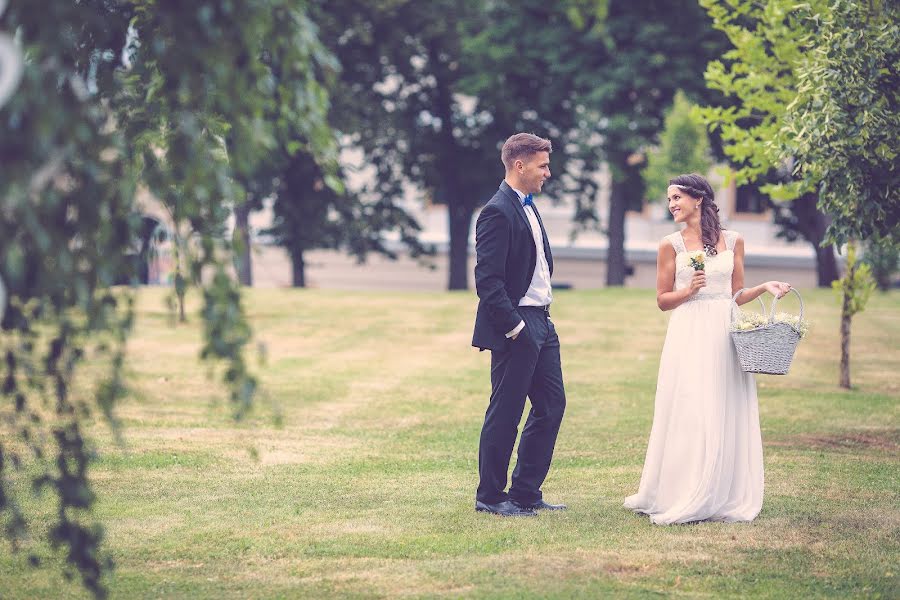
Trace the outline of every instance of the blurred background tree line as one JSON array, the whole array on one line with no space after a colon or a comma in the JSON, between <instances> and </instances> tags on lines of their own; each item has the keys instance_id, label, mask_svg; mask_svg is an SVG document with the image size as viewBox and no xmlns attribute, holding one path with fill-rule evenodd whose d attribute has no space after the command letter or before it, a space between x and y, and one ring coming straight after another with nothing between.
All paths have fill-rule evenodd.
<instances>
[{"instance_id":1,"label":"blurred background tree line","mask_svg":"<svg viewBox=\"0 0 900 600\"><path fill-rule=\"evenodd\" d=\"M369 250L392 254L380 233L395 229L415 257L427 250L416 241L417 226L396 205L408 186L424 202L446 206L448 218L448 289L469 289L468 244L473 216L500 180L499 147L510 131L532 131L554 140L553 171L547 194L574 204L573 220L582 228L602 227L608 241L606 285L623 285L626 279L625 212L665 198L659 183L678 171L708 171L714 162L726 164L737 183L755 186L771 209L783 238L807 240L815 251L819 286L827 286L840 275L832 243L825 238L832 217L819 207L820 196L778 147L787 107L797 94L796 67L814 45L819 25L803 18L794 4L775 2L764 9L749 2L567 0L551 4L534 0L507 2L378 0L311 1L310 16L318 26L321 39L340 67L328 84L331 100L330 120L338 146L362 151L363 161L376 175L362 191L337 193L318 178L303 178L315 188L276 196L277 242L287 248L294 264L294 285L303 285L303 251L321 247L346 249L362 259ZM604 167L611 173L607 214L598 215L597 172ZM304 227L284 227L291 208L308 204L311 210ZM873 3L867 13L888 16L891 5ZM830 9L824 1L809 6L810 15L825 15ZM872 244L869 255L874 261L888 244ZM666 115L673 111L683 116L666 124ZM677 131L693 131L685 141Z\"/></svg>"},{"instance_id":2,"label":"blurred background tree line","mask_svg":"<svg viewBox=\"0 0 900 600\"><path fill-rule=\"evenodd\" d=\"M647 200L663 200L665 179L679 171L706 170L714 161L729 164L739 182L753 182L771 197L786 237L802 237L816 248L820 286L839 278L832 244L864 243L872 262L895 269L900 201L897 194L898 64L897 5L889 2L752 2L740 0L530 0L481 2L473 0L109 0L0 2L0 30L14 37L23 68L16 90L0 110L0 304L3 352L3 437L0 441L0 517L13 548L28 534L30 522L15 499L28 460L42 466L29 474L35 488L51 490L59 502L51 537L90 590L103 595L102 530L86 516L94 500L87 474L91 456L82 434L84 420L97 409L115 426L113 406L126 390L122 367L133 316L131 291L115 284L138 281L138 265L127 259L143 226L134 201L137 189L148 189L170 213L177 258L173 306L194 286L202 292L203 357L218 364L238 416L250 406L256 385L245 355L252 334L244 318L239 283L252 283L249 216L271 198L274 218L269 234L292 257L294 285L305 285L304 254L315 248L338 248L362 259L370 252L393 254L387 236L398 237L415 257L429 251L416 239L420 227L398 204L404 189L411 186L423 201L445 205L449 216L449 289L468 289L468 239L473 215L502 179L498 148L511 132L530 131L554 140L550 195L573 200L575 221L587 228L603 224L609 241L607 285L625 282L625 212ZM358 150L376 175L362 190L349 190L339 156L346 148ZM72 393L72 380L87 357L108 366L88 399ZM611 175L607 215L598 215L596 174L605 166ZM840 289L852 296L859 270Z\"/></svg>"}]
</instances>

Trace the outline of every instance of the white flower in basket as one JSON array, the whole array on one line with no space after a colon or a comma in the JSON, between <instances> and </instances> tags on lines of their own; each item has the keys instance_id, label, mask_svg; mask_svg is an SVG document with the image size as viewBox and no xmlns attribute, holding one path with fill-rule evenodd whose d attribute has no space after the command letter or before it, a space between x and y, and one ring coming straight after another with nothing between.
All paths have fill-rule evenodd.
<instances>
[{"instance_id":1,"label":"white flower in basket","mask_svg":"<svg viewBox=\"0 0 900 600\"><path fill-rule=\"evenodd\" d=\"M800 315L796 316L785 313L774 313L777 299L773 299L768 316L758 313L744 313L736 308L736 299L745 290L741 289L733 297L734 308L731 334L742 370L746 372L773 374L786 374L789 369L797 343L808 332L809 324L803 318L803 303L799 293L791 288L800 301ZM758 299L765 314L765 306L761 298Z\"/></svg>"}]
</instances>

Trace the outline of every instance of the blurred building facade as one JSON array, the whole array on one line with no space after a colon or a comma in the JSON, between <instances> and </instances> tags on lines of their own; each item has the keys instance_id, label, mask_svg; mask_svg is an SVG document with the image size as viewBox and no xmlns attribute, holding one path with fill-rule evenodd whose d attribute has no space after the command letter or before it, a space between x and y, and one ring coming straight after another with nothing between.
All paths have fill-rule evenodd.
<instances>
[{"instance_id":1,"label":"blurred building facade","mask_svg":"<svg viewBox=\"0 0 900 600\"><path fill-rule=\"evenodd\" d=\"M417 190L407 189L401 204L422 226L421 240L435 247L436 256L424 262L402 257L395 262L373 254L362 266L353 258L332 250L316 250L308 253L307 270L309 285L313 287L345 289L443 290L447 283L447 251L449 231L446 206L428 203ZM741 188L712 177L723 226L740 232L745 238L746 256L744 261L748 286L769 279L785 279L799 287L816 286L815 254L807 242L788 242L780 238L765 200L750 188ZM601 173L596 209L602 220L596 229L582 230L573 222L574 203L539 196L537 202L552 245L555 263L554 282L561 287L586 289L604 287L607 243L602 219L608 212L608 187ZM626 218L626 257L631 275L626 280L626 286L654 288L656 260L659 241L679 227L670 219L665 201L644 202L641 211L628 211ZM141 283L164 285L171 284L174 271L174 251L171 234L172 225L165 208L146 191L142 191L137 201L146 219L158 222L158 228L150 241L150 251L145 253L147 262L146 277ZM250 223L253 235L253 286L264 287L287 287L291 285L291 267L287 254L258 233L271 225L272 213L268 205L264 210L250 214ZM360 190L369 178L368 169L358 166L350 170L349 187ZM474 267L474 225L476 213L470 231L470 286L474 285L471 272ZM395 242L394 248L401 250L399 242Z\"/></svg>"}]
</instances>

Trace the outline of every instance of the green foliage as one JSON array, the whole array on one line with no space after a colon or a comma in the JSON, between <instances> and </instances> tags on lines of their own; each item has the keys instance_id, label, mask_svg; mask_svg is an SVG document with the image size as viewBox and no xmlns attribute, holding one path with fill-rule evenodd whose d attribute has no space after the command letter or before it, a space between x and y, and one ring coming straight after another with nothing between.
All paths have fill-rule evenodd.
<instances>
[{"instance_id":1,"label":"green foliage","mask_svg":"<svg viewBox=\"0 0 900 600\"><path fill-rule=\"evenodd\" d=\"M340 192L343 184L332 176L336 168L338 147L333 131L328 122L330 103L328 86L334 79L340 68L335 56L328 51L319 36L318 26L307 17L305 4L292 0L278 0L273 3L273 24L263 41L262 59L268 70L267 82L275 88L275 92L268 101L265 120L274 124L274 133L277 156L269 155L255 163L258 170L260 163L267 165L274 163L283 168L288 158L302 151L322 165L326 174L325 183Z\"/></svg>"},{"instance_id":2,"label":"green foliage","mask_svg":"<svg viewBox=\"0 0 900 600\"><path fill-rule=\"evenodd\" d=\"M407 189L413 188L420 199L448 205L451 222L450 288L464 288L467 284L466 250L472 211L488 198L501 178L499 168L484 168L491 163L499 167L497 137L484 132L493 117L479 106L468 112L461 96L461 82L468 72L479 69L479 60L463 54L464 28L482 21L484 4L473 0L458 1L410 2L354 0L316 0L315 17L322 27L322 35L343 66L337 90L333 93L335 127L345 135L346 143L364 151L365 164L374 168L375 183L358 192L365 212L385 223L396 222L401 239L412 239L417 228L396 208ZM369 238L356 236L358 242Z\"/></svg>"},{"instance_id":3,"label":"green foliage","mask_svg":"<svg viewBox=\"0 0 900 600\"><path fill-rule=\"evenodd\" d=\"M896 238L900 230L900 201L895 144L900 128L896 115L900 106L897 74L900 63L896 9L888 3L809 2L795 5L791 0L772 0L764 4L749 1L701 0L717 27L725 32L734 46L721 61L711 62L706 73L708 85L740 100L738 106L705 108L700 112L708 125L720 132L730 158L738 164L738 182L764 179L772 169L779 169L785 182L761 187L775 200L807 201L817 195L818 207L832 219L827 229L818 226L803 234L818 246L871 236L875 240ZM851 256L846 277L831 283L843 297L841 385L849 388L849 341L851 316L863 308L872 289L868 265L856 266L855 256Z\"/></svg>"},{"instance_id":4,"label":"green foliage","mask_svg":"<svg viewBox=\"0 0 900 600\"><path fill-rule=\"evenodd\" d=\"M587 72L590 86L583 100L591 115L598 118L586 132L603 135L602 148L614 171L622 168L625 159L633 153L653 144L663 128L664 115L672 105L675 94L680 89L688 98L707 99L711 96L703 84L702 73L708 61L724 49L724 39L711 28L708 20L695 2L665 2L644 0L635 2L611 3L599 44L592 49L599 67Z\"/></svg>"},{"instance_id":5,"label":"green foliage","mask_svg":"<svg viewBox=\"0 0 900 600\"><path fill-rule=\"evenodd\" d=\"M0 184L0 276L6 284L9 302L0 325L0 351L3 357L0 433L0 512L4 535L14 550L25 545L35 517L22 508L21 491L31 489L51 494L56 505L51 522L46 524L51 545L65 548L69 568L80 575L85 586L96 595L104 595L100 575L112 562L97 550L103 533L88 519L94 496L87 474L92 455L84 437L82 422L93 407L110 418L115 400L123 394L123 356L132 318L130 294L113 292L111 285L132 276L127 258L138 223L131 211L134 184L125 155L126 140L121 131L108 127L111 116L107 103L115 84L111 57L123 47L129 16L121 5L98 1L75 3L43 2L15 3L2 18L2 29L16 31L27 58L20 87L0 111L0 158L4 172ZM86 356L93 356L103 368L86 387L95 400L91 405L73 391L76 371Z\"/></svg>"},{"instance_id":6,"label":"green foliage","mask_svg":"<svg viewBox=\"0 0 900 600\"><path fill-rule=\"evenodd\" d=\"M295 278L294 285L304 285L303 256L306 251L318 248L342 248L362 261L369 252L376 252L392 258L396 258L396 250L386 242L386 232L393 232L414 258L429 254L430 250L418 241L419 225L390 197L377 202L365 202L361 195L348 190L341 184L338 189L328 183L329 173L308 154L299 151L288 162L277 180L277 186L274 191L273 225L262 233L271 236L276 244L286 249L294 264ZM332 178L341 183L342 172L338 171L338 176Z\"/></svg>"},{"instance_id":7,"label":"green foliage","mask_svg":"<svg viewBox=\"0 0 900 600\"><path fill-rule=\"evenodd\" d=\"M677 175L687 173L706 173L711 166L709 142L705 127L692 113L692 105L683 92L678 91L674 97L673 104L666 116L659 143L656 148L648 152L647 164L642 173L646 190L645 197L653 201L665 200L668 180Z\"/></svg>"},{"instance_id":8,"label":"green foliage","mask_svg":"<svg viewBox=\"0 0 900 600\"><path fill-rule=\"evenodd\" d=\"M236 287L232 279L225 271L224 265L216 265L216 272L210 284L204 287L204 306L203 310L204 344L200 356L204 359L223 357L230 357L224 376L224 380L230 391L230 399L235 406L238 415L243 415L250 409L257 383L255 377L251 376L245 361L243 350L250 340L252 332L241 309L240 288Z\"/></svg>"},{"instance_id":9,"label":"green foliage","mask_svg":"<svg viewBox=\"0 0 900 600\"><path fill-rule=\"evenodd\" d=\"M644 193L638 157L657 143L665 112L670 108L676 91L682 90L690 99L708 101L714 97L704 86L702 74L707 62L724 50L724 38L711 28L708 19L694 0L677 1L641 0L611 3L603 29L602 43L593 50L593 59L601 64L600 68L586 71L590 81L590 89L582 98L590 128L583 129L579 138L589 145L592 141L609 166L612 179L608 215L605 221L609 243L607 258L607 285L623 285L625 278L625 216L627 208L639 205Z\"/></svg>"},{"instance_id":10,"label":"green foliage","mask_svg":"<svg viewBox=\"0 0 900 600\"><path fill-rule=\"evenodd\" d=\"M698 0L713 20L713 26L725 33L733 47L722 55L722 59L710 61L705 74L707 85L737 103L723 106L706 106L697 111L704 123L723 140L725 153L733 163L736 182L742 184L764 179L774 167L789 170L780 151L786 144L783 122L788 105L796 98L797 82L796 67L813 42L810 37L810 22L804 18L799 5L792 0L772 0L762 3L745 0ZM761 189L775 200L791 200L814 188L815 182L804 179L767 184ZM810 13L820 13L826 5L825 0L813 0L805 5Z\"/></svg>"},{"instance_id":11,"label":"green foliage","mask_svg":"<svg viewBox=\"0 0 900 600\"><path fill-rule=\"evenodd\" d=\"M725 53L722 60L711 62L705 75L709 86L738 101L738 105L705 107L699 112L706 124L723 138L726 153L737 166L737 183L764 180L772 169L779 169L783 182L761 186L774 200L791 200L815 191L820 206L832 219L824 242L842 244L851 238L896 237L900 231L900 173L895 142L900 131L896 115L900 104L897 7L891 3L834 2L814 1L799 4L790 0L752 1L700 0L718 28L726 33L734 48Z\"/></svg>"},{"instance_id":12,"label":"green foliage","mask_svg":"<svg viewBox=\"0 0 900 600\"><path fill-rule=\"evenodd\" d=\"M873 277L881 291L886 291L891 288L893 278L900 269L900 242L885 239L879 240L870 240L866 242L864 260L871 267Z\"/></svg>"},{"instance_id":13,"label":"green foliage","mask_svg":"<svg viewBox=\"0 0 900 600\"><path fill-rule=\"evenodd\" d=\"M711 29L694 1L607 2L592 0L497 2L364 2L357 0L318 2L323 32L343 66L340 92L334 95L337 120L376 170L377 183L370 192L374 202L399 197L408 183L427 201L447 205L450 224L450 288L466 287L467 246L473 212L492 194L502 176L498 147L515 131L529 131L550 138L554 144L547 194L574 199L577 220L588 225L597 224L595 174L603 161L610 163L618 185L617 206L642 195L638 168L627 160L653 143L677 88L694 98L706 95L701 73L706 63L722 46L722 37ZM624 208L609 225L621 251L624 238Z\"/></svg>"},{"instance_id":14,"label":"green foliage","mask_svg":"<svg viewBox=\"0 0 900 600\"><path fill-rule=\"evenodd\" d=\"M309 93L304 90L312 85L322 100L316 106L329 107L332 93L339 98L343 93L338 84L342 69L335 55L318 41L318 28L303 18L316 35L294 40L288 31L276 31L267 45L265 57L281 99L267 114L267 120L276 122L276 147L260 165L251 186L247 185L249 201L258 203L263 197L273 197L274 225L264 233L273 236L274 242L287 250L302 281L303 253L314 248L344 248L362 260L370 250L393 256L385 241L385 232L395 232L416 257L426 251L417 239L419 226L400 207L395 198L385 198L374 206L348 189L344 182L344 174L338 165L338 127L331 128L324 110L311 121L304 110L294 115L293 106L302 105ZM297 80L310 79L306 88L297 88ZM335 31L324 31L325 39L333 39ZM314 76L318 71L325 75L320 83ZM309 130L310 123L318 123L318 129ZM332 117L335 126L341 124L341 119Z\"/></svg>"},{"instance_id":15,"label":"green foliage","mask_svg":"<svg viewBox=\"0 0 900 600\"><path fill-rule=\"evenodd\" d=\"M292 256L312 248L321 247L337 247L342 239L342 223L336 219L332 219L332 211L345 195L331 188L325 181L325 175L319 165L307 154L298 151L285 167L277 183L273 208L275 217L272 227L264 233L273 236L276 243L286 248Z\"/></svg>"},{"instance_id":16,"label":"green foliage","mask_svg":"<svg viewBox=\"0 0 900 600\"><path fill-rule=\"evenodd\" d=\"M301 4L288 0L177 3L169 0L55 2L44 0L14 3L2 16L1 29L15 32L27 58L20 87L0 112L0 156L5 172L0 184L0 274L10 298L0 324L3 405L0 427L0 513L5 536L17 550L35 526L22 498L30 488L50 493L58 506L47 528L49 542L65 549L67 562L94 595L105 595L102 577L111 564L100 547L103 530L89 519L95 496L89 473L94 456L82 430L97 409L115 426L113 407L126 391L124 364L126 343L133 324L132 292L112 286L137 281L134 246L141 222L134 203L137 184L146 185L171 213L184 263L175 287L180 295L190 283L203 286L203 359L225 362L224 379L238 415L248 410L256 385L243 357L250 335L238 289L225 271L232 249L225 235L225 222L233 205L245 196L243 185L287 130L292 143L327 162L329 140L324 87L316 84L318 66L327 62ZM292 67L287 81L275 87L265 48L270 56L282 52ZM81 365L91 357L90 373Z\"/></svg>"},{"instance_id":17,"label":"green foliage","mask_svg":"<svg viewBox=\"0 0 900 600\"><path fill-rule=\"evenodd\" d=\"M782 160L794 159L794 171L804 180L816 183L821 207L832 217L827 240L840 245L851 239L900 239L900 165L897 142L900 137L900 30L900 10L895 3L888 3L884 13L864 3L839 0L825 13L806 13L806 19L816 31L803 41L812 48L796 69L798 97L787 106L783 124L778 133L783 141L776 147Z\"/></svg>"},{"instance_id":18,"label":"green foliage","mask_svg":"<svg viewBox=\"0 0 900 600\"><path fill-rule=\"evenodd\" d=\"M206 317L226 318L224 325L208 327L207 333L244 330L240 294L227 292L228 280L219 270L233 247L223 234L225 221L236 204L258 200L274 191L277 177L292 155L303 151L334 171L337 147L327 121L328 94L321 80L337 68L333 57L320 45L315 25L307 18L303 5L291 0L261 0L236 4L211 2L197 8L142 0L136 3L129 50L131 66L124 77L119 116L133 142L129 149L142 178L168 208L180 237L189 242L180 246L191 275L185 280L217 288L217 293L204 293ZM255 382L243 366L242 351L250 336L241 334L237 343L223 343L207 338L203 356L227 359L232 365L225 371L238 412L248 405Z\"/></svg>"},{"instance_id":19,"label":"green foliage","mask_svg":"<svg viewBox=\"0 0 900 600\"><path fill-rule=\"evenodd\" d=\"M864 310L869 299L876 286L870 265L858 260L856 256L856 243L850 243L847 248L847 266L844 276L832 283L832 287L844 307L844 315L848 318Z\"/></svg>"},{"instance_id":20,"label":"green foliage","mask_svg":"<svg viewBox=\"0 0 900 600\"><path fill-rule=\"evenodd\" d=\"M495 142L477 146L474 159L483 165L497 164L497 172L482 167L479 184L484 191L470 200L475 207L489 198L504 168L499 163L499 146L512 133L519 131L531 132L550 138L554 145L551 161L552 177L545 187L545 193L574 200L576 221L595 222L594 204L597 188L595 177L603 158L590 134L595 128L594 114L587 112L584 99L597 84L596 73L603 68L605 57L605 34L609 3L604 1L576 0L549 3L538 0L528 0L523 2L500 2L489 5L480 19L472 19L464 24L463 62L469 66L460 85L463 92L477 99L475 119L469 119L471 135Z\"/></svg>"},{"instance_id":21,"label":"green foliage","mask_svg":"<svg viewBox=\"0 0 900 600\"><path fill-rule=\"evenodd\" d=\"M839 385L844 388L850 389L850 346L851 322L854 315L864 310L873 290L876 286L870 265L857 261L856 254L856 243L852 241L848 245L847 264L844 276L832 283L832 287L836 294L841 305L841 352Z\"/></svg>"},{"instance_id":22,"label":"green foliage","mask_svg":"<svg viewBox=\"0 0 900 600\"><path fill-rule=\"evenodd\" d=\"M739 185L754 184L773 200L775 224L780 228L779 236L792 240L802 235L816 251L819 286L828 286L838 275L833 249L822 245L830 219L817 207L816 182L792 170L793 158L785 155L783 150L790 141L784 127L788 105L797 98L799 64L816 43L816 23L805 16L827 12L828 0L815 0L801 5L789 0L773 0L763 3L746 0L700 0L716 27L726 35L732 46L720 59L710 62L705 74L708 87L723 93L724 102L704 107L697 112L700 118L718 138L730 163L730 175Z\"/></svg>"},{"instance_id":23,"label":"green foliage","mask_svg":"<svg viewBox=\"0 0 900 600\"><path fill-rule=\"evenodd\" d=\"M567 0L563 3L565 6L566 14L574 28L581 31L590 29L594 29L598 31L602 30L603 24L608 14L610 0Z\"/></svg>"}]
</instances>

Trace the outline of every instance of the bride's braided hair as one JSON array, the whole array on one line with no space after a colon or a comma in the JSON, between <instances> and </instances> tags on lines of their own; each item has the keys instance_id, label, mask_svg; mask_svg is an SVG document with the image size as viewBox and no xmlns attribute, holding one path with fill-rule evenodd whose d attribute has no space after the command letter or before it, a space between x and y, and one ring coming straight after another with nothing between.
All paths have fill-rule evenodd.
<instances>
[{"instance_id":1,"label":"bride's braided hair","mask_svg":"<svg viewBox=\"0 0 900 600\"><path fill-rule=\"evenodd\" d=\"M701 201L701 228L702 242L707 255L715 255L722 228L719 219L719 210L714 200L714 192L706 179L699 174L687 174L677 176L669 181L669 185L677 187L691 197Z\"/></svg>"}]
</instances>

